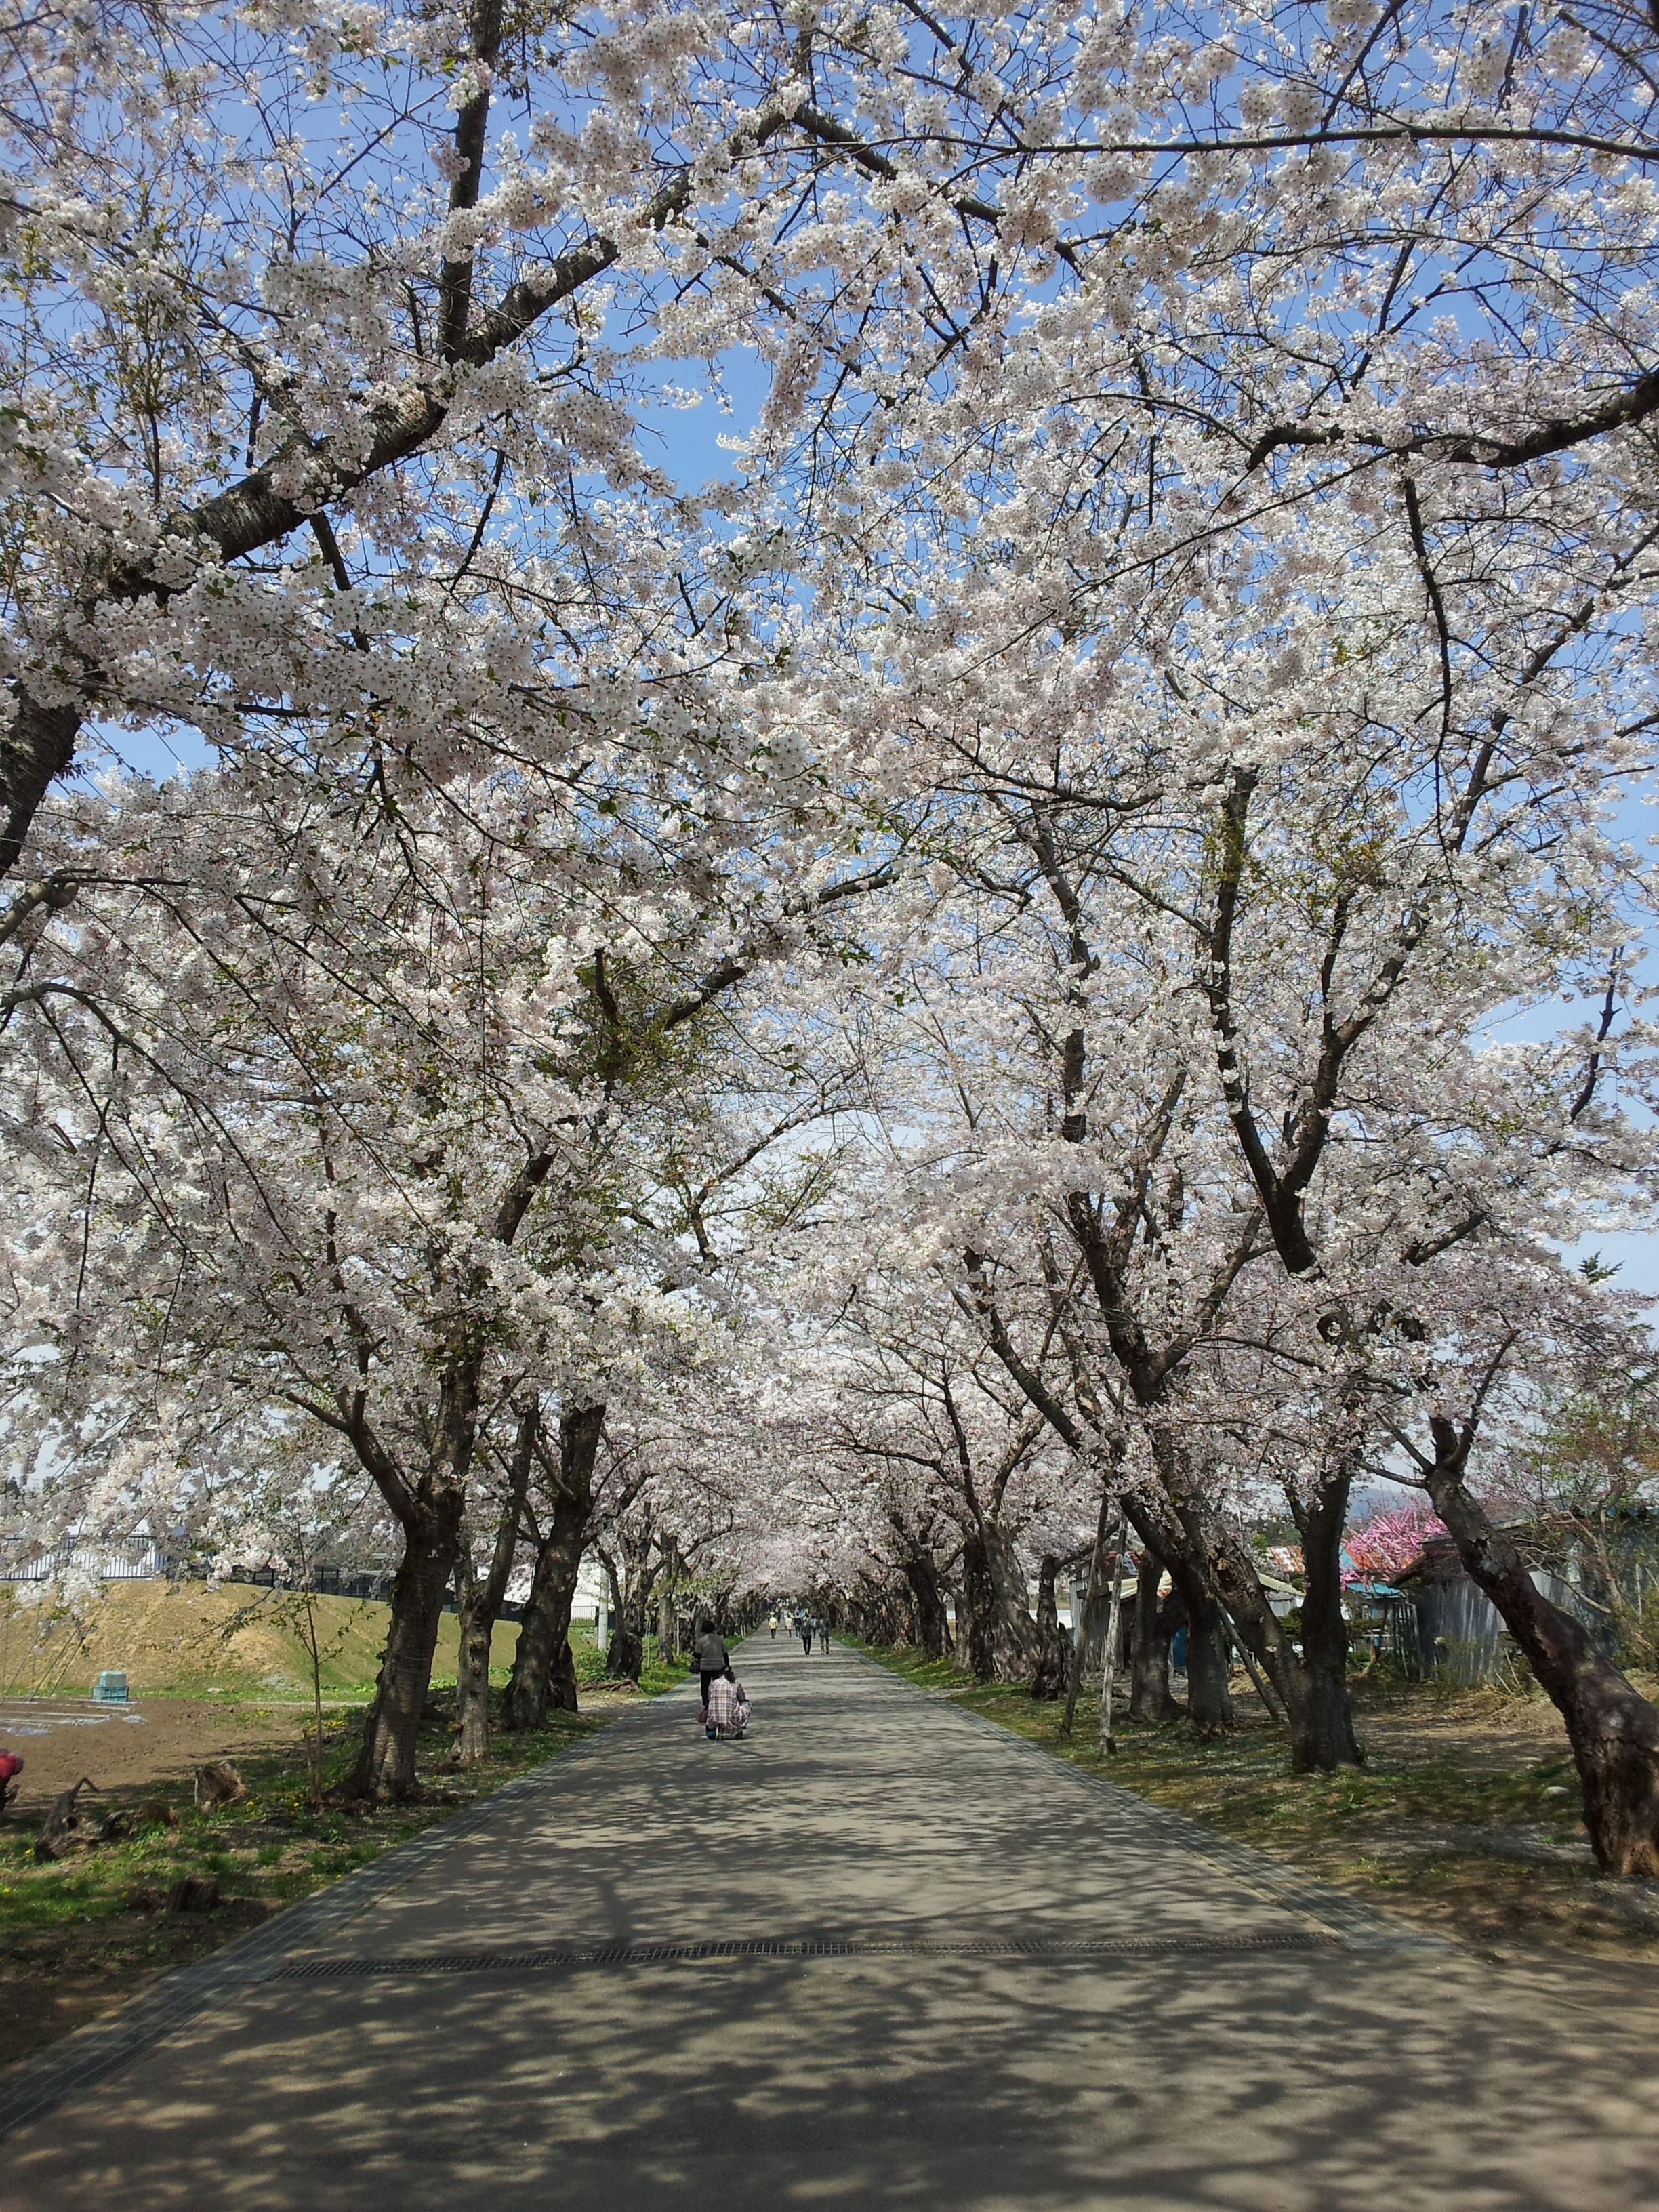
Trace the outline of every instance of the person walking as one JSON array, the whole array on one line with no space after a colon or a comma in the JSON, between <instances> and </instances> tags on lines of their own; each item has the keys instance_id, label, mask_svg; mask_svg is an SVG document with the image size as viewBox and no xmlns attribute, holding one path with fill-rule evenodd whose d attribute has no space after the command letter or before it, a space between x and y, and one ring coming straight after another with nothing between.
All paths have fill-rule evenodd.
<instances>
[{"instance_id":1,"label":"person walking","mask_svg":"<svg viewBox=\"0 0 1659 2212\"><path fill-rule=\"evenodd\" d=\"M817 1632L819 1643L820 1650L823 1656L827 1656L830 1649L830 1632L827 1621L821 1616L817 1620Z\"/></svg>"},{"instance_id":2,"label":"person walking","mask_svg":"<svg viewBox=\"0 0 1659 2212\"><path fill-rule=\"evenodd\" d=\"M775 1641L779 1626L778 1614L775 1611L769 1618L769 1629L771 1640Z\"/></svg>"},{"instance_id":3,"label":"person walking","mask_svg":"<svg viewBox=\"0 0 1659 2212\"><path fill-rule=\"evenodd\" d=\"M725 1639L706 1619L700 1626L699 1633L694 1645L694 1654L699 1672L702 1706L708 1706L711 1685L714 1680L727 1674L730 1668L730 1653Z\"/></svg>"},{"instance_id":4,"label":"person walking","mask_svg":"<svg viewBox=\"0 0 1659 2212\"><path fill-rule=\"evenodd\" d=\"M803 1644L804 1656L811 1656L813 1632L813 1622L811 1616L802 1613L798 1625Z\"/></svg>"}]
</instances>

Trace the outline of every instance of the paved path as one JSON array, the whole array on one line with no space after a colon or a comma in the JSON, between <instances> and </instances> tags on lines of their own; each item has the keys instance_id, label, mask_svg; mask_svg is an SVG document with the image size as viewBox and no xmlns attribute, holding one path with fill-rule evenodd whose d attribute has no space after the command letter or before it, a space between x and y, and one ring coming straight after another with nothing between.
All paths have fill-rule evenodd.
<instances>
[{"instance_id":1,"label":"paved path","mask_svg":"<svg viewBox=\"0 0 1659 2212\"><path fill-rule=\"evenodd\" d=\"M757 1723L744 1745L708 1745L693 1725L694 1689L638 1709L580 1751L273 1924L125 2032L169 2031L137 2050L76 2039L82 2075L106 2075L13 2133L0 2153L0 2204L20 2212L1659 2212L1659 1976L1642 1968L1494 1967L1419 1942L1360 1908L1053 1761L838 1650L808 1661L781 1638L740 1655Z\"/></svg>"}]
</instances>

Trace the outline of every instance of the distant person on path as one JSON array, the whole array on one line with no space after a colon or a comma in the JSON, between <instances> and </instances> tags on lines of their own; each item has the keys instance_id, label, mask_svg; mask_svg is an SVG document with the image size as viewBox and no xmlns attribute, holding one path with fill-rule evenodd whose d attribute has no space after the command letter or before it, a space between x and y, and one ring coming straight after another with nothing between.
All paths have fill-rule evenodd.
<instances>
[{"instance_id":1,"label":"distant person on path","mask_svg":"<svg viewBox=\"0 0 1659 2212\"><path fill-rule=\"evenodd\" d=\"M805 1656L811 1656L813 1632L813 1622L809 1616L802 1615L798 1625L802 1641Z\"/></svg>"},{"instance_id":2,"label":"distant person on path","mask_svg":"<svg viewBox=\"0 0 1659 2212\"><path fill-rule=\"evenodd\" d=\"M830 1632L828 1623L820 1617L817 1622L817 1632L822 1653L827 1656L830 1648Z\"/></svg>"},{"instance_id":3,"label":"distant person on path","mask_svg":"<svg viewBox=\"0 0 1659 2212\"><path fill-rule=\"evenodd\" d=\"M769 1616L769 1630L771 1639L775 1640L779 1626L779 1620L775 1612Z\"/></svg>"},{"instance_id":4,"label":"distant person on path","mask_svg":"<svg viewBox=\"0 0 1659 2212\"><path fill-rule=\"evenodd\" d=\"M725 1640L719 1632L705 1620L694 1644L694 1652L700 1675L702 1705L708 1706L712 1684L718 1676L730 1676L730 1653Z\"/></svg>"},{"instance_id":5,"label":"distant person on path","mask_svg":"<svg viewBox=\"0 0 1659 2212\"><path fill-rule=\"evenodd\" d=\"M705 1728L708 1739L737 1740L742 1737L752 1711L742 1685L728 1672L711 1682L705 1709Z\"/></svg>"}]
</instances>

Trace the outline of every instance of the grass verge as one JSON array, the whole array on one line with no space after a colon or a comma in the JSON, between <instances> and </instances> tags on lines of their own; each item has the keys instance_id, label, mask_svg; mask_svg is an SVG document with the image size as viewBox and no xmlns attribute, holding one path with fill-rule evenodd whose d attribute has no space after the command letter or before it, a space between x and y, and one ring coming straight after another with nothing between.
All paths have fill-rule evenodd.
<instances>
[{"instance_id":1,"label":"grass verge","mask_svg":"<svg viewBox=\"0 0 1659 2212\"><path fill-rule=\"evenodd\" d=\"M3 1942L7 2005L0 2013L0 2066L27 2057L107 2010L159 1973L188 1963L580 1741L616 1717L621 1702L597 1713L554 1713L542 1730L493 1733L489 1759L478 1767L448 1771L439 1765L453 1736L453 1688L431 1696L419 1746L420 1794L409 1802L362 1808L312 1810L306 1752L298 1736L239 1762L246 1799L213 1811L196 1808L189 1782L170 1779L107 1791L88 1807L89 1817L59 1861L40 1863L32 1853L42 1808L0 1827L0 1937ZM325 1717L325 1789L345 1778L356 1752L361 1711L333 1710ZM220 1902L208 1913L157 1909L174 1884L192 1875L216 1881ZM143 1820L131 1837L106 1843L95 1839L105 1815L153 1802L173 1817ZM641 1688L649 1695L682 1681L682 1669L648 1665ZM591 1644L575 1645L579 1679L593 1687L602 1670Z\"/></svg>"},{"instance_id":2,"label":"grass verge","mask_svg":"<svg viewBox=\"0 0 1659 2212\"><path fill-rule=\"evenodd\" d=\"M1115 1719L1115 1756L1099 1747L1097 1698L1080 1696L1070 1741L1060 1738L1060 1705L1034 1701L1020 1686L968 1685L950 1662L928 1662L913 1649L855 1646L889 1669L1158 1804L1176 1809L1402 1917L1491 1952L1564 1946L1659 1962L1659 1883L1613 1881L1598 1871L1583 1833L1578 1785L1559 1723L1547 1704L1476 1691L1451 1698L1427 1685L1355 1686L1355 1699L1366 1766L1330 1776L1291 1775L1285 1736L1259 1711L1242 1676L1234 1686L1241 1717L1233 1730L1207 1737L1181 1723L1156 1728Z\"/></svg>"}]
</instances>

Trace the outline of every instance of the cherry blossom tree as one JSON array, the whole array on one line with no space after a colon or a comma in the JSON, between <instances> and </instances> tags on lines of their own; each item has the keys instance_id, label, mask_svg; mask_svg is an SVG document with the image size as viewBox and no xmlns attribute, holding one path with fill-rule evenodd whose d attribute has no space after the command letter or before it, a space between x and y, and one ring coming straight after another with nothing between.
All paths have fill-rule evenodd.
<instances>
[{"instance_id":1,"label":"cherry blossom tree","mask_svg":"<svg viewBox=\"0 0 1659 2212\"><path fill-rule=\"evenodd\" d=\"M779 937L802 948L845 907L846 875L767 899L750 879L738 929L695 843L653 873L635 859L612 813L586 897L570 819L519 783L387 817L319 782L297 830L293 778L274 775L263 809L250 771L210 789L202 778L64 817L65 846L95 838L102 872L69 919L45 907L9 1008L9 1122L28 1173L13 1195L15 1377L54 1407L55 1432L85 1478L50 1486L63 1509L142 1461L171 1465L277 1407L333 1437L374 1483L404 1540L386 1659L356 1782L362 1790L407 1789L438 1616L458 1557L480 1443L510 1468L495 1534L514 1528L510 1498L526 1460L551 1486L508 1719L535 1718L563 1644L605 1409L690 1357L708 1325L722 1193L780 1137L816 1117L823 1099L748 1054L734 1000Z\"/></svg>"}]
</instances>

